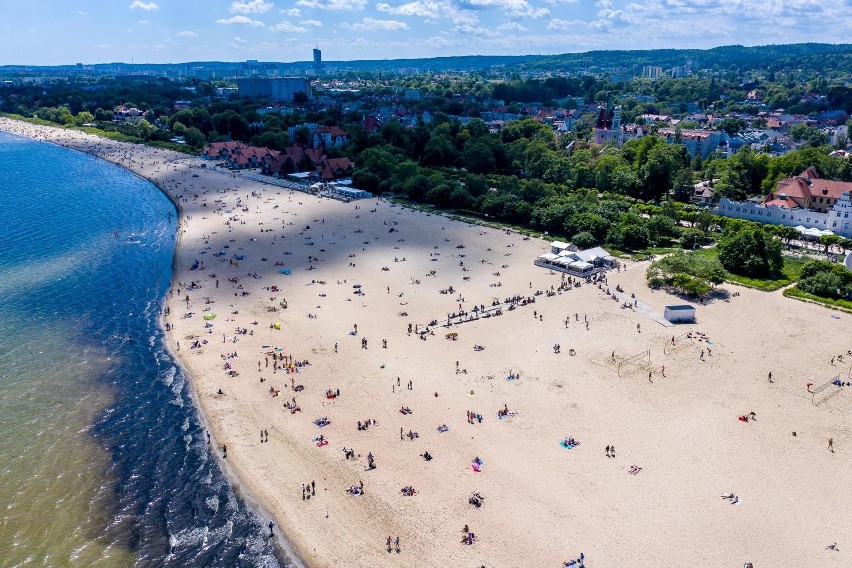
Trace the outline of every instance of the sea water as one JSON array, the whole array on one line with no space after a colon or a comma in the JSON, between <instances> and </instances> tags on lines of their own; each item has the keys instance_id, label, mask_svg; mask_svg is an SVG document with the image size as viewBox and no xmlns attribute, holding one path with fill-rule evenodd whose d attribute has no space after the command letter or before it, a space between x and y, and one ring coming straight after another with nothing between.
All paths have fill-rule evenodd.
<instances>
[{"instance_id":1,"label":"sea water","mask_svg":"<svg viewBox=\"0 0 852 568\"><path fill-rule=\"evenodd\" d=\"M84 154L0 132L0 566L280 566L285 563L266 534L265 521L252 512L233 492L213 457L183 374L166 351L157 320L170 279L177 215L171 202L151 184L122 169Z\"/></svg>"}]
</instances>

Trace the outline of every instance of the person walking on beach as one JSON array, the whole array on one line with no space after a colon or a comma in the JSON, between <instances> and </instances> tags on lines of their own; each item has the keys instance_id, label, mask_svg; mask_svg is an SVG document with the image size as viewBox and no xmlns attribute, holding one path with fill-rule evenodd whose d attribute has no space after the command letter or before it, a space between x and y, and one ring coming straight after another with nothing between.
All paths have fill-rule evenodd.
<instances>
[{"instance_id":1,"label":"person walking on beach","mask_svg":"<svg viewBox=\"0 0 852 568\"><path fill-rule=\"evenodd\" d=\"M829 438L828 443L828 450L833 453L834 453L833 444L833 438Z\"/></svg>"},{"instance_id":2,"label":"person walking on beach","mask_svg":"<svg viewBox=\"0 0 852 568\"><path fill-rule=\"evenodd\" d=\"M398 535L395 540L395 549L398 554L401 552L400 543L400 538Z\"/></svg>"},{"instance_id":3,"label":"person walking on beach","mask_svg":"<svg viewBox=\"0 0 852 568\"><path fill-rule=\"evenodd\" d=\"M771 370L768 374L768 381L770 384L773 383L772 377L772 373Z\"/></svg>"},{"instance_id":4,"label":"person walking on beach","mask_svg":"<svg viewBox=\"0 0 852 568\"><path fill-rule=\"evenodd\" d=\"M387 551L388 553L392 552L392 537L390 536L388 536L386 541Z\"/></svg>"}]
</instances>

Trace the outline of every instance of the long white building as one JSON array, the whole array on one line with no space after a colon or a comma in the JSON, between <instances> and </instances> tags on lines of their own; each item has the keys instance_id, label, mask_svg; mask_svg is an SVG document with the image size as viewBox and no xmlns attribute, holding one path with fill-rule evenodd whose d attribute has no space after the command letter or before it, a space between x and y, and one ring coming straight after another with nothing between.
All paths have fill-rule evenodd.
<instances>
[{"instance_id":1,"label":"long white building","mask_svg":"<svg viewBox=\"0 0 852 568\"><path fill-rule=\"evenodd\" d=\"M837 235L847 238L852 238L852 200L848 191L843 193L840 197L826 213L800 208L790 208L773 205L767 205L750 202L742 202L732 201L726 198L722 198L715 213L722 216L747 220L762 223L780 225L793 227L800 226L822 230L828 230Z\"/></svg>"}]
</instances>

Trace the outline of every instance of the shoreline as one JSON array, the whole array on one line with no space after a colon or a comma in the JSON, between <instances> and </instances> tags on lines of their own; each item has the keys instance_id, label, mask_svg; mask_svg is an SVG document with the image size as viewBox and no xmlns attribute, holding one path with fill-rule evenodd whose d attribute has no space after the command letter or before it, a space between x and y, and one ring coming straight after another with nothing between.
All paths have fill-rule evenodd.
<instances>
[{"instance_id":1,"label":"shoreline","mask_svg":"<svg viewBox=\"0 0 852 568\"><path fill-rule=\"evenodd\" d=\"M833 360L851 348L852 318L769 293L724 284L741 295L698 307L698 323L670 329L614 300L607 291L618 284L655 312L683 300L646 287L643 263L628 263L625 270L607 273L607 282L563 286L559 276L531 263L548 245L540 240L373 200L342 203L256 182L242 174L201 168L201 158L174 157L169 151L109 141L57 129L79 149L99 143L112 162L144 177L173 199L179 218L171 284L164 300L171 329L165 336L171 357L186 373L199 417L218 443L213 450L232 486L257 513L271 515L305 566L371 565L377 568L467 566L556 566L583 553L589 565L796 565L816 560L827 567L849 564L848 545L827 551L852 504L845 465L852 454L848 388L814 405L803 381L822 384L835 375L852 376L851 360ZM425 324L476 309L492 317L453 317L452 329ZM459 543L463 524L477 535L472 545ZM401 537L401 552L385 549L386 537ZM480 508L468 503L472 493L486 498ZM567 436L582 443L577 447L559 447ZM309 500L298 486L316 484ZM718 497L736 492L738 506ZM375 455L376 469L367 468L367 452ZM362 482L363 495L346 494ZM215 450L227 443L227 460ZM737 420L753 411L759 420ZM301 412L284 407L292 399ZM356 429L368 419L379 424ZM329 446L313 442L321 434ZM327 427L313 425L326 416Z\"/></svg>"},{"instance_id":2,"label":"shoreline","mask_svg":"<svg viewBox=\"0 0 852 568\"><path fill-rule=\"evenodd\" d=\"M146 176L113 160L108 159L70 144L30 135L23 132L7 129L5 122L62 132L66 130L50 126L32 125L22 121L0 117L0 130L36 141L48 143L68 150L80 152L109 163L126 171L152 184L169 200L177 215L175 248L172 255L171 269L172 273L168 289L164 292L157 318L157 325L163 335L163 345L172 362L184 375L190 388L189 392L196 410L195 414L210 436L209 450L228 481L234 494L240 499L261 519L269 519L274 517L245 485L234 470L214 449L218 444L215 432L201 406L196 390L196 383L191 373L174 349L175 343L165 325L164 312L171 291L176 287L178 273L178 253L182 238L181 231L183 212L178 198L163 186L159 178ZM288 565L294 568L311 568L300 559L296 552L296 548L280 529L274 532L276 545ZM139 146L130 143L114 141L76 131L77 133L100 141L117 145L125 145L132 148ZM152 149L179 155L176 151Z\"/></svg>"}]
</instances>

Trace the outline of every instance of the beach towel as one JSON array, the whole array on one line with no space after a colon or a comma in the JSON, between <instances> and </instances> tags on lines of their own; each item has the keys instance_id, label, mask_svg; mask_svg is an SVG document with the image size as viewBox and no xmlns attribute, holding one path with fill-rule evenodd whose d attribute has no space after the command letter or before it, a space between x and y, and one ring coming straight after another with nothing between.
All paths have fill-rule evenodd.
<instances>
[{"instance_id":1,"label":"beach towel","mask_svg":"<svg viewBox=\"0 0 852 568\"><path fill-rule=\"evenodd\" d=\"M576 442L572 444L566 444L564 440L559 443L559 444L562 448L567 449L571 449L575 447L579 446L579 442Z\"/></svg>"}]
</instances>

